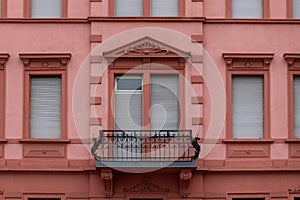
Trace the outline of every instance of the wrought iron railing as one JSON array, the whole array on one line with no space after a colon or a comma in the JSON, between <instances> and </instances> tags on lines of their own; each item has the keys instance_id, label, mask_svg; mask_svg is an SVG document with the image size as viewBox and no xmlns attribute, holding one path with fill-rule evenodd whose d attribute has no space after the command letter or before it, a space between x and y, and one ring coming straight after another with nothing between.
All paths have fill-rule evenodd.
<instances>
[{"instance_id":1,"label":"wrought iron railing","mask_svg":"<svg viewBox=\"0 0 300 200\"><path fill-rule=\"evenodd\" d=\"M198 138L192 138L192 130L100 130L98 138L94 138L94 143L91 149L91 152L95 159L99 161L166 161L170 162L177 161L192 161L193 159L197 159L200 152L200 146L197 142Z\"/></svg>"}]
</instances>

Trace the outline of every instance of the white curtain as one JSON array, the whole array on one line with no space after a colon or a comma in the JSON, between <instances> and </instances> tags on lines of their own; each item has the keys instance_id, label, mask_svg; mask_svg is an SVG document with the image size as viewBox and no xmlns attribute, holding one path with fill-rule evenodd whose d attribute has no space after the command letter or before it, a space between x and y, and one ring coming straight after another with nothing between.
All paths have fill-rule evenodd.
<instances>
[{"instance_id":1,"label":"white curtain","mask_svg":"<svg viewBox=\"0 0 300 200\"><path fill-rule=\"evenodd\" d=\"M115 0L115 16L143 16L143 0Z\"/></svg>"},{"instance_id":2,"label":"white curtain","mask_svg":"<svg viewBox=\"0 0 300 200\"><path fill-rule=\"evenodd\" d=\"M31 17L34 18L61 18L62 16L62 0L31 0L30 7L31 5Z\"/></svg>"},{"instance_id":3,"label":"white curtain","mask_svg":"<svg viewBox=\"0 0 300 200\"><path fill-rule=\"evenodd\" d=\"M31 93L30 100L30 124L31 122L30 130L31 138L61 138L61 77L31 77L30 84Z\"/></svg>"},{"instance_id":4,"label":"white curtain","mask_svg":"<svg viewBox=\"0 0 300 200\"><path fill-rule=\"evenodd\" d=\"M178 75L151 75L151 106L150 110L151 122L151 129L162 130L177 130L179 125L178 124L178 112L179 108L178 99Z\"/></svg>"},{"instance_id":5,"label":"white curtain","mask_svg":"<svg viewBox=\"0 0 300 200\"><path fill-rule=\"evenodd\" d=\"M263 76L233 76L232 79L232 126L233 138L263 138L264 125L263 114L264 107L263 102L264 102L263 97L264 92L263 87L264 81Z\"/></svg>"},{"instance_id":6,"label":"white curtain","mask_svg":"<svg viewBox=\"0 0 300 200\"><path fill-rule=\"evenodd\" d=\"M232 18L262 18L263 16L263 0L232 0Z\"/></svg>"},{"instance_id":7,"label":"white curtain","mask_svg":"<svg viewBox=\"0 0 300 200\"><path fill-rule=\"evenodd\" d=\"M295 138L300 138L300 78L299 76L295 76L294 79L294 134Z\"/></svg>"},{"instance_id":8,"label":"white curtain","mask_svg":"<svg viewBox=\"0 0 300 200\"><path fill-rule=\"evenodd\" d=\"M164 17L171 16L169 17L175 16L179 16L179 0L151 0L151 16L160 16Z\"/></svg>"},{"instance_id":9,"label":"white curtain","mask_svg":"<svg viewBox=\"0 0 300 200\"><path fill-rule=\"evenodd\" d=\"M300 0L293 0L292 7L293 18L298 18L299 20L300 16Z\"/></svg>"}]
</instances>

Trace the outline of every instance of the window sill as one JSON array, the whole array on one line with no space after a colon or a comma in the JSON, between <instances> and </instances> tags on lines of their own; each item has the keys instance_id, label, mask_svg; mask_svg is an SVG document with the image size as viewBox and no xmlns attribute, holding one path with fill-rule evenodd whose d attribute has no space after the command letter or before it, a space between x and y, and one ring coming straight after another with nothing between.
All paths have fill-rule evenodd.
<instances>
[{"instance_id":1,"label":"window sill","mask_svg":"<svg viewBox=\"0 0 300 200\"><path fill-rule=\"evenodd\" d=\"M274 140L270 139L223 139L223 143L274 143Z\"/></svg>"},{"instance_id":2,"label":"window sill","mask_svg":"<svg viewBox=\"0 0 300 200\"><path fill-rule=\"evenodd\" d=\"M67 144L71 142L71 140L67 139L23 139L19 140L19 143L28 144L43 144L41 143L46 144L44 143L50 144L54 144L52 143L58 144L56 143L63 144Z\"/></svg>"},{"instance_id":3,"label":"window sill","mask_svg":"<svg viewBox=\"0 0 300 200\"><path fill-rule=\"evenodd\" d=\"M285 143L300 143L300 138L295 138L291 139L287 139L286 138Z\"/></svg>"},{"instance_id":4,"label":"window sill","mask_svg":"<svg viewBox=\"0 0 300 200\"><path fill-rule=\"evenodd\" d=\"M0 139L0 144L3 144L8 142L7 139Z\"/></svg>"}]
</instances>

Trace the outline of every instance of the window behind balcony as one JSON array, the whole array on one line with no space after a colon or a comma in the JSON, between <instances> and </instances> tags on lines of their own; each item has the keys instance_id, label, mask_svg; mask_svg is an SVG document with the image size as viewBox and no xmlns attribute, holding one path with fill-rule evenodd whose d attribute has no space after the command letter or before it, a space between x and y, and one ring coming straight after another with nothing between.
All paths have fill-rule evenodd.
<instances>
[{"instance_id":1,"label":"window behind balcony","mask_svg":"<svg viewBox=\"0 0 300 200\"><path fill-rule=\"evenodd\" d=\"M144 118L143 119L144 114L150 115L150 128L153 130L177 130L179 125L178 126L179 119L178 115L179 111L178 94L178 75L150 75L150 83L145 83L142 76L133 76L127 75L125 76L119 76L115 77L115 128L119 130L136 130L143 129L143 125L147 125ZM143 87L150 87L150 94L147 94ZM150 107L144 107L145 101L150 102Z\"/></svg>"},{"instance_id":2,"label":"window behind balcony","mask_svg":"<svg viewBox=\"0 0 300 200\"><path fill-rule=\"evenodd\" d=\"M31 18L61 18L62 16L62 0L31 0L30 3L30 14Z\"/></svg>"}]
</instances>

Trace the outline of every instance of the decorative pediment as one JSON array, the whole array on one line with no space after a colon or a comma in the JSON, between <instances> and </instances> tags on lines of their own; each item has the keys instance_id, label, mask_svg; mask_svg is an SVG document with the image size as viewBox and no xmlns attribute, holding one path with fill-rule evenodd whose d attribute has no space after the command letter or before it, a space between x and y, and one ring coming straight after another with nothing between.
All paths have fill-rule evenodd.
<instances>
[{"instance_id":1,"label":"decorative pediment","mask_svg":"<svg viewBox=\"0 0 300 200\"><path fill-rule=\"evenodd\" d=\"M161 188L152 182L150 177L144 177L141 183L140 183L136 185L131 188L128 189L126 188L125 187L124 192L130 192L147 193L165 193L169 192L169 189L165 189Z\"/></svg>"},{"instance_id":2,"label":"decorative pediment","mask_svg":"<svg viewBox=\"0 0 300 200\"><path fill-rule=\"evenodd\" d=\"M148 37L143 38L126 45L108 52L104 52L104 57L108 58L129 57L180 57L185 58L189 57L189 53L170 46L162 43L152 38Z\"/></svg>"},{"instance_id":3,"label":"decorative pediment","mask_svg":"<svg viewBox=\"0 0 300 200\"><path fill-rule=\"evenodd\" d=\"M49 64L51 62L55 62L59 63L59 65L55 65L55 68L64 68L68 65L67 64L71 58L71 53L20 53L19 56L23 63L25 69L29 69L33 67L34 66L29 65L32 63L30 62L37 62L41 64L37 67L44 69L51 68L54 66ZM36 68L36 66L34 67L35 68Z\"/></svg>"},{"instance_id":4,"label":"decorative pediment","mask_svg":"<svg viewBox=\"0 0 300 200\"><path fill-rule=\"evenodd\" d=\"M227 70L228 69L245 69L249 70L264 69L269 69L270 65L271 62L274 56L274 53L223 53L222 56L226 63Z\"/></svg>"}]
</instances>

